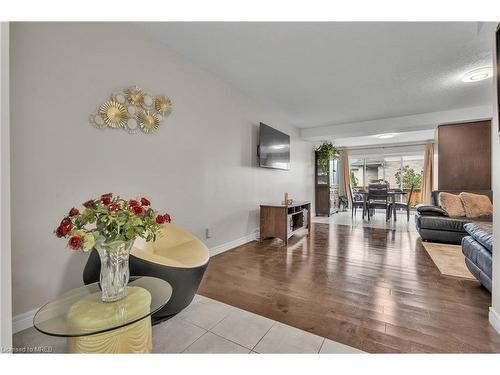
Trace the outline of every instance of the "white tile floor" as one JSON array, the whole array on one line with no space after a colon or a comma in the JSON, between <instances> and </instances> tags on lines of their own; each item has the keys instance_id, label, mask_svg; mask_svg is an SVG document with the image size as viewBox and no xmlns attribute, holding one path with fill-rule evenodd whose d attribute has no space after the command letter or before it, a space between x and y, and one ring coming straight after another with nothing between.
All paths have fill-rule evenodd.
<instances>
[{"instance_id":1,"label":"white tile floor","mask_svg":"<svg viewBox=\"0 0 500 375\"><path fill-rule=\"evenodd\" d=\"M359 350L269 319L222 303L202 296L197 295L191 305L173 318L153 327L153 353L159 353L364 353ZM47 346L51 352L60 353L66 352L65 339L52 337L41 334L33 328L14 334L14 346L18 348L38 346Z\"/></svg>"},{"instance_id":2,"label":"white tile floor","mask_svg":"<svg viewBox=\"0 0 500 375\"><path fill-rule=\"evenodd\" d=\"M366 217L363 219L361 210L357 210L357 215L353 217L350 210L346 212L341 212L334 214L329 217L317 216L312 218L312 221L316 223L323 223L344 225L348 225L354 227L367 227L387 229L393 229L400 231L412 232L416 231L414 218L415 212L411 210L409 222L408 222L406 212L398 211L397 216L397 220L395 223L393 219L386 221L385 216L385 212L382 210L377 210L375 215L368 221Z\"/></svg>"}]
</instances>

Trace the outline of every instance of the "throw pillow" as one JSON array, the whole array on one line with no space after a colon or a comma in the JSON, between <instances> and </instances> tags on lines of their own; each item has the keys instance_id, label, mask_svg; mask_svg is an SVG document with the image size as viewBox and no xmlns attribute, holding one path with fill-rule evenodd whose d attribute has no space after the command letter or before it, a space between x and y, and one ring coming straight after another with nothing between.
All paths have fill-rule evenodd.
<instances>
[{"instance_id":1,"label":"throw pillow","mask_svg":"<svg viewBox=\"0 0 500 375\"><path fill-rule=\"evenodd\" d=\"M462 217L466 216L466 214L461 198L457 195L445 192L439 192L439 203L440 207L446 211L450 217Z\"/></svg>"},{"instance_id":2,"label":"throw pillow","mask_svg":"<svg viewBox=\"0 0 500 375\"><path fill-rule=\"evenodd\" d=\"M488 196L484 195L472 194L474 193L461 192L463 193L458 194L462 201L464 207L465 213L468 218L474 218L486 216L492 216L493 212L492 204Z\"/></svg>"}]
</instances>

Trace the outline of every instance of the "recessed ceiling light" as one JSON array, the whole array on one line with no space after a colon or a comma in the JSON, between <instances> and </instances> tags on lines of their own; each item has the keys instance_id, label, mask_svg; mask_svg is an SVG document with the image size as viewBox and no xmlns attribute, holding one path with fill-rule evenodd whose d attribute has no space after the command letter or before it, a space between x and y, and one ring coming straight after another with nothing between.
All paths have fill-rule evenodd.
<instances>
[{"instance_id":1,"label":"recessed ceiling light","mask_svg":"<svg viewBox=\"0 0 500 375\"><path fill-rule=\"evenodd\" d=\"M493 76L493 71L492 67L484 67L476 69L475 69L466 73L462 78L462 82L470 83L479 81L484 80L489 78Z\"/></svg>"},{"instance_id":2,"label":"recessed ceiling light","mask_svg":"<svg viewBox=\"0 0 500 375\"><path fill-rule=\"evenodd\" d=\"M277 145L271 145L270 147L271 149L275 149L277 150L286 148L286 145L279 144Z\"/></svg>"},{"instance_id":3,"label":"recessed ceiling light","mask_svg":"<svg viewBox=\"0 0 500 375\"><path fill-rule=\"evenodd\" d=\"M376 138L381 139L387 139L392 138L398 133L388 133L384 134L379 134L375 135Z\"/></svg>"}]
</instances>

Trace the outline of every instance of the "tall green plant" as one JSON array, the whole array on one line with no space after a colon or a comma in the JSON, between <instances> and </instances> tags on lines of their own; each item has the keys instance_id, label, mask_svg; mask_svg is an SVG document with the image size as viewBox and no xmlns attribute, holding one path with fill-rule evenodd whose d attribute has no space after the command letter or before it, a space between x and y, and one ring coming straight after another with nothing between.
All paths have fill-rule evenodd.
<instances>
[{"instance_id":1,"label":"tall green plant","mask_svg":"<svg viewBox=\"0 0 500 375\"><path fill-rule=\"evenodd\" d=\"M353 170L351 170L350 173L350 178L351 186L356 187L359 185L359 181L355 174Z\"/></svg>"},{"instance_id":2,"label":"tall green plant","mask_svg":"<svg viewBox=\"0 0 500 375\"><path fill-rule=\"evenodd\" d=\"M412 168L408 165L404 165L402 172L400 168L395 174L395 178L399 187L402 179L404 189L409 189L412 185L417 189L421 188L422 184L422 178L423 172L418 173Z\"/></svg>"},{"instance_id":3,"label":"tall green plant","mask_svg":"<svg viewBox=\"0 0 500 375\"><path fill-rule=\"evenodd\" d=\"M338 150L331 142L324 142L320 145L316 149L318 160L318 165L322 172L326 175L329 171L329 165L330 159L335 157L339 155Z\"/></svg>"}]
</instances>

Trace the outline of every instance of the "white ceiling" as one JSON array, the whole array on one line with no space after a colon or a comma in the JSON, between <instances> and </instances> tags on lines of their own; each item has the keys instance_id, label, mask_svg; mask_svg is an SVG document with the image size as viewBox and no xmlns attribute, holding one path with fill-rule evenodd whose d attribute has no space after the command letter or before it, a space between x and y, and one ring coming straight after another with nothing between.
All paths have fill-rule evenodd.
<instances>
[{"instance_id":1,"label":"white ceiling","mask_svg":"<svg viewBox=\"0 0 500 375\"><path fill-rule=\"evenodd\" d=\"M460 82L462 74L474 68L492 64L492 37L495 27L492 23L266 23L186 23L141 23L140 27L198 65L215 74L256 100L266 104L282 114L295 126L305 128L439 111L488 104L491 99L491 79L469 84Z\"/></svg>"}]
</instances>

